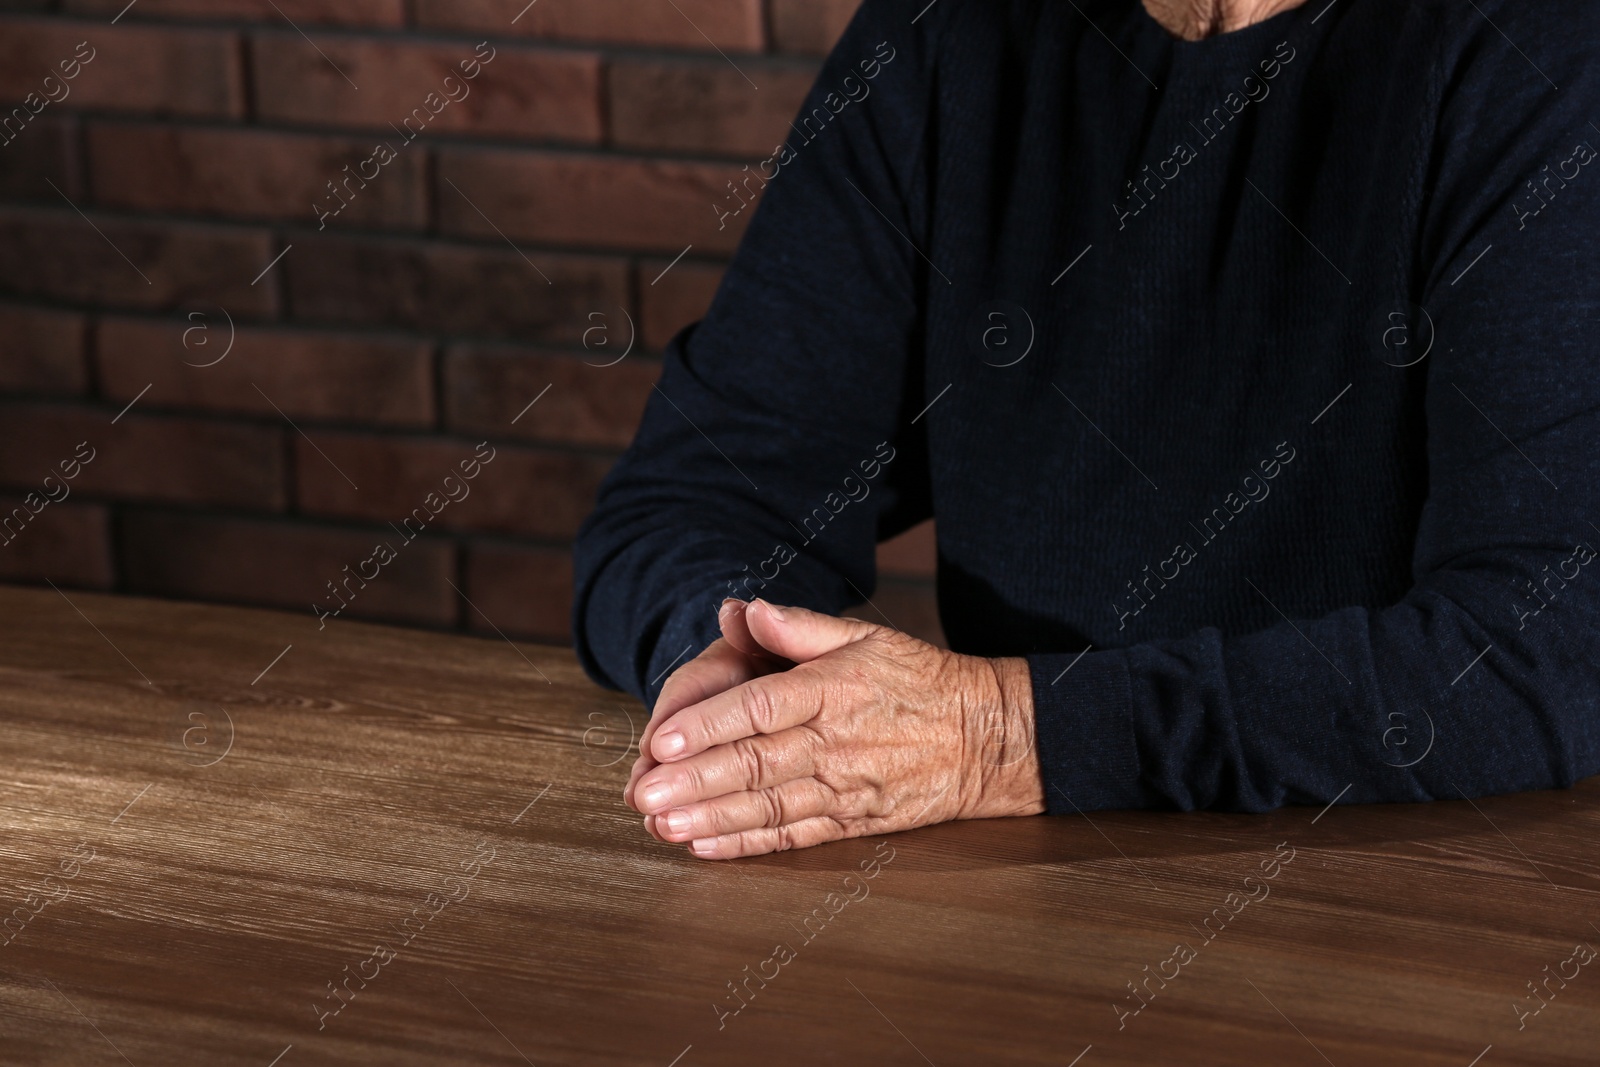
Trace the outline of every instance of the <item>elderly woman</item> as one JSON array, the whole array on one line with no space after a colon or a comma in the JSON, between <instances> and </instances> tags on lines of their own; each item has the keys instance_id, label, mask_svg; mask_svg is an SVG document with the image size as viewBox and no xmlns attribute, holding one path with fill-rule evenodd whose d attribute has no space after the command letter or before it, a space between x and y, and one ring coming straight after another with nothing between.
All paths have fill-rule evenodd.
<instances>
[{"instance_id":1,"label":"elderly woman","mask_svg":"<svg viewBox=\"0 0 1600 1067\"><path fill-rule=\"evenodd\" d=\"M730 858L962 818L1134 808L1265 810L1286 804L1402 802L1559 787L1600 769L1600 401L1595 309L1600 299L1600 127L1600 5L1573 0L865 0L780 149L712 209L721 220L763 195L707 318L674 339L636 441L605 484L579 544L574 633L591 676L655 703L626 795L653 834L709 858ZM945 651L886 627L837 616L873 590L875 543L935 515Z\"/></svg>"}]
</instances>

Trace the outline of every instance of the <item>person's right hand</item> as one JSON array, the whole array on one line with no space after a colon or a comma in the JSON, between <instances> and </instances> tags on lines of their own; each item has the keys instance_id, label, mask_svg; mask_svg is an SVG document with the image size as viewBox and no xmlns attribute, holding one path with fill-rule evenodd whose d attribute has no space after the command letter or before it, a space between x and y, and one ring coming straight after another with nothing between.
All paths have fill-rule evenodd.
<instances>
[{"instance_id":1,"label":"person's right hand","mask_svg":"<svg viewBox=\"0 0 1600 1067\"><path fill-rule=\"evenodd\" d=\"M751 635L745 620L746 601L730 598L724 601L719 611L719 621L723 635L698 656L676 669L666 681L639 742L639 756L634 764L624 795L624 801L633 807L633 793L640 778L659 764L650 754L651 740L657 728L678 711L735 688L757 677L786 669L793 664L766 651ZM666 840L656 831L654 815L646 815L643 820L647 831L660 840Z\"/></svg>"}]
</instances>

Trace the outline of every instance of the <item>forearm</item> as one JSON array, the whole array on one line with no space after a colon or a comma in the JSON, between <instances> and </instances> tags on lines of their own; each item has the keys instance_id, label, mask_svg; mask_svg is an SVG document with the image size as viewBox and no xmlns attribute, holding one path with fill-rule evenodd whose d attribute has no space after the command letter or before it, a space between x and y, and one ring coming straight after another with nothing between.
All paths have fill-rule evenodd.
<instances>
[{"instance_id":1,"label":"forearm","mask_svg":"<svg viewBox=\"0 0 1600 1067\"><path fill-rule=\"evenodd\" d=\"M1486 580L1448 574L1381 612L1355 608L1229 640L1212 630L1191 637L1087 654L1031 657L1041 763L1052 812L1105 808L1212 808L1261 812L1286 804L1405 802L1558 787L1600 770L1600 736L1590 712L1600 683L1584 638L1600 620L1600 602L1577 591L1563 603L1566 618L1522 627L1510 606L1514 593Z\"/></svg>"},{"instance_id":2,"label":"forearm","mask_svg":"<svg viewBox=\"0 0 1600 1067\"><path fill-rule=\"evenodd\" d=\"M796 557L775 573L769 566L763 580L756 568L772 556L773 544L767 531L739 526L724 508L721 522L693 507L653 510L647 522L630 521L626 507L599 510L581 535L575 554L574 634L581 661L594 679L623 688L651 705L672 668L692 660L721 634L716 614L724 598L761 596L833 612L851 603L848 582L815 557Z\"/></svg>"},{"instance_id":3,"label":"forearm","mask_svg":"<svg viewBox=\"0 0 1600 1067\"><path fill-rule=\"evenodd\" d=\"M942 16L919 19L897 2L862 5L800 111L810 115L863 60L886 48L870 98L853 105L770 182L703 321L676 336L663 353L663 370L633 445L607 480L575 553L574 633L580 658L593 677L652 699L661 673L680 656L691 657L715 637L715 609L724 596L772 598L833 613L872 594L874 543L928 514L925 453L906 442L924 432L910 422L931 400L912 360L921 313L918 300L925 138L930 94L926 36Z\"/></svg>"}]
</instances>

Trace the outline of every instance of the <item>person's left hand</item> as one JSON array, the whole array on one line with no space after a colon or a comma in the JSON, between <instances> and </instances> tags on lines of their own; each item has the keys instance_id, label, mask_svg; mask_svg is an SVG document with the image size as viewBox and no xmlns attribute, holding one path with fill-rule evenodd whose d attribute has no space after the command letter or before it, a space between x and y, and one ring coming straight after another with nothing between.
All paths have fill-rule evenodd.
<instances>
[{"instance_id":1,"label":"person's left hand","mask_svg":"<svg viewBox=\"0 0 1600 1067\"><path fill-rule=\"evenodd\" d=\"M640 778L659 764L651 754L651 742L655 731L678 711L735 687L757 676L792 666L789 662L774 656L759 645L750 634L743 618L748 602L728 597L717 613L722 635L699 655L677 668L667 679L660 692L639 743L639 755L631 771L629 783L624 792L625 802L634 807L633 792ZM664 839L656 828L654 815L646 815L643 820L647 831L658 839Z\"/></svg>"},{"instance_id":2,"label":"person's left hand","mask_svg":"<svg viewBox=\"0 0 1600 1067\"><path fill-rule=\"evenodd\" d=\"M983 659L947 652L892 629L756 600L744 612L749 632L762 647L796 666L759 677L679 710L658 727L649 741L650 755L660 763L630 784L629 804L655 819L655 832L667 841L691 842L691 852L703 858L734 858L959 819L1035 814L1046 810L1037 756L1034 750L1031 678L1025 659Z\"/></svg>"}]
</instances>

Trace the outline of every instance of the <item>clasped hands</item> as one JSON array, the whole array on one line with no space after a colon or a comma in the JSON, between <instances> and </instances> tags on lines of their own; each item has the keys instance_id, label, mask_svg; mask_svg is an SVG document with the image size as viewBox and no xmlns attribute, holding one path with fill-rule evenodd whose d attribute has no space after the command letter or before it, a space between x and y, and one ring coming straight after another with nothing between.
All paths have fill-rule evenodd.
<instances>
[{"instance_id":1,"label":"clasped hands","mask_svg":"<svg viewBox=\"0 0 1600 1067\"><path fill-rule=\"evenodd\" d=\"M955 820L1041 813L1046 808L1034 738L1031 679L1025 659L989 659L950 653L893 629L757 600L728 599L718 613L723 636L669 676L643 734L624 800L643 815L647 831L662 841L688 844L694 856L729 859Z\"/></svg>"}]
</instances>

